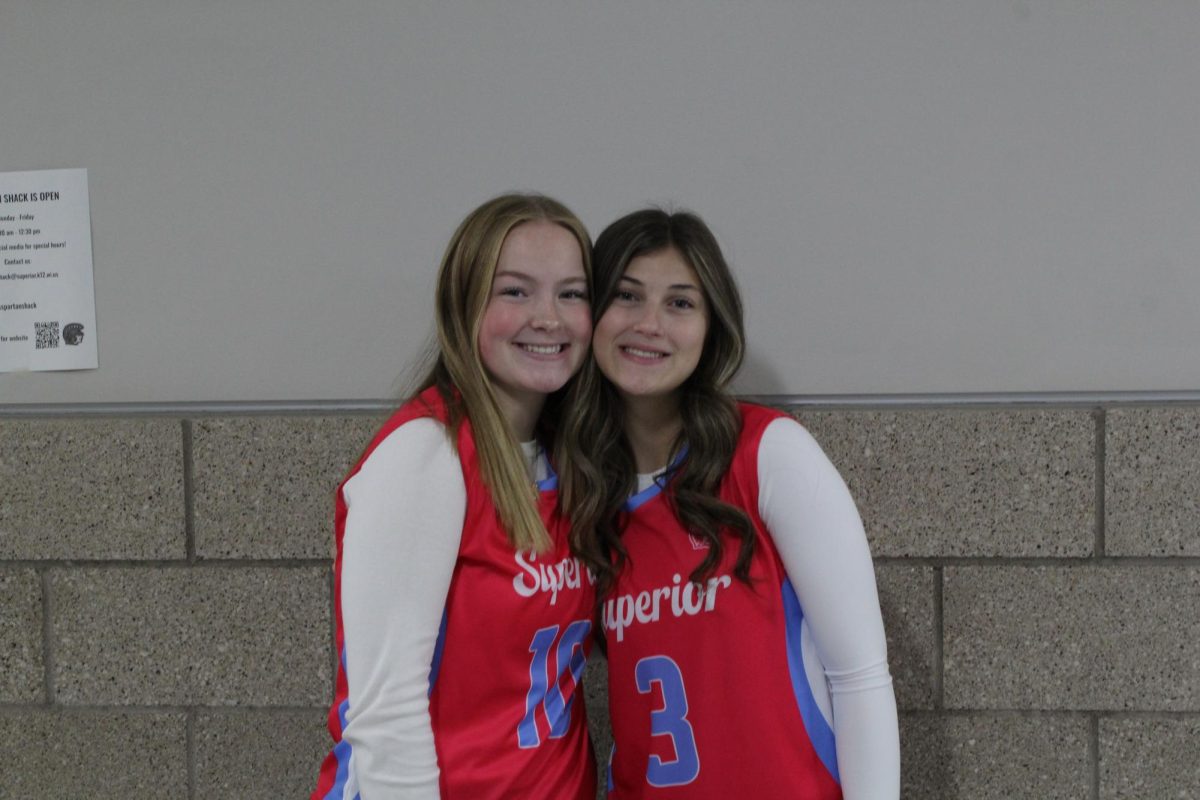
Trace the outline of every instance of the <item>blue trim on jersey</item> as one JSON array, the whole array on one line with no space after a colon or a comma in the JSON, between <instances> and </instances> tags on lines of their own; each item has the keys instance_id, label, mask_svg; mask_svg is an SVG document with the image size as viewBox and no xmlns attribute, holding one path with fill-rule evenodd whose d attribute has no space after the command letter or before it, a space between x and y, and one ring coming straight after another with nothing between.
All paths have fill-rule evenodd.
<instances>
[{"instance_id":1,"label":"blue trim on jersey","mask_svg":"<svg viewBox=\"0 0 1200 800\"><path fill-rule=\"evenodd\" d=\"M427 696L431 696L435 684L439 674L441 661L446 637L447 619L447 610L444 609L434 650L429 677L429 687Z\"/></svg>"},{"instance_id":2,"label":"blue trim on jersey","mask_svg":"<svg viewBox=\"0 0 1200 800\"><path fill-rule=\"evenodd\" d=\"M606 789L609 794L614 790L613 770L612 766L615 753L616 745L614 740L611 747L606 769L607 777L607 785Z\"/></svg>"},{"instance_id":3,"label":"blue trim on jersey","mask_svg":"<svg viewBox=\"0 0 1200 800\"><path fill-rule=\"evenodd\" d=\"M645 489L629 497L626 502L624 508L625 512L632 512L661 493L665 488L673 474L685 457L688 449L686 444L663 472L654 479L654 483Z\"/></svg>"},{"instance_id":4,"label":"blue trim on jersey","mask_svg":"<svg viewBox=\"0 0 1200 800\"><path fill-rule=\"evenodd\" d=\"M664 487L659 483L659 479L656 478L655 482L644 490L629 497L626 502L624 508L628 512L632 512L661 493Z\"/></svg>"},{"instance_id":5,"label":"blue trim on jersey","mask_svg":"<svg viewBox=\"0 0 1200 800\"><path fill-rule=\"evenodd\" d=\"M550 460L546 457L544 453L540 451L539 456L545 461L548 473L546 478L536 482L536 487L539 492L544 492L558 489L558 477Z\"/></svg>"},{"instance_id":6,"label":"blue trim on jersey","mask_svg":"<svg viewBox=\"0 0 1200 800\"><path fill-rule=\"evenodd\" d=\"M804 616L800 603L789 580L784 580L782 590L786 624L786 644L789 670L795 699L810 740L818 756L835 781L840 785L834 732L821 712L814 696L805 670L801 648L801 626Z\"/></svg>"},{"instance_id":7,"label":"blue trim on jersey","mask_svg":"<svg viewBox=\"0 0 1200 800\"><path fill-rule=\"evenodd\" d=\"M349 766L352 749L350 744L342 736L347 724L347 715L349 707L349 699L347 698L338 706L338 716L340 728L339 739L332 751L338 765L333 786L325 796L325 800L342 800L349 775ZM343 647L340 657L343 670L345 669L345 648ZM352 800L359 800L357 793Z\"/></svg>"}]
</instances>

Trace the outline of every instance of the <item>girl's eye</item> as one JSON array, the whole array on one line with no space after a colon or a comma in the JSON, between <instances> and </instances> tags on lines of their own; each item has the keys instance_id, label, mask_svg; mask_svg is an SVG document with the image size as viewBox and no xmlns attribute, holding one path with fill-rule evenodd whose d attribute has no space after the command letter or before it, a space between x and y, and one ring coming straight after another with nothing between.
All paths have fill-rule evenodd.
<instances>
[{"instance_id":1,"label":"girl's eye","mask_svg":"<svg viewBox=\"0 0 1200 800\"><path fill-rule=\"evenodd\" d=\"M670 301L670 305L674 308L684 310L689 310L696 307L695 303L691 300L687 298L676 298Z\"/></svg>"},{"instance_id":2,"label":"girl's eye","mask_svg":"<svg viewBox=\"0 0 1200 800\"><path fill-rule=\"evenodd\" d=\"M614 294L614 300L624 302L633 302L636 298L632 291L618 289Z\"/></svg>"},{"instance_id":3,"label":"girl's eye","mask_svg":"<svg viewBox=\"0 0 1200 800\"><path fill-rule=\"evenodd\" d=\"M523 288L515 286L506 286L498 289L497 293L499 296L520 297L526 296Z\"/></svg>"},{"instance_id":4,"label":"girl's eye","mask_svg":"<svg viewBox=\"0 0 1200 800\"><path fill-rule=\"evenodd\" d=\"M587 292L581 289L571 289L563 292L562 297L563 299L578 300L587 300Z\"/></svg>"}]
</instances>

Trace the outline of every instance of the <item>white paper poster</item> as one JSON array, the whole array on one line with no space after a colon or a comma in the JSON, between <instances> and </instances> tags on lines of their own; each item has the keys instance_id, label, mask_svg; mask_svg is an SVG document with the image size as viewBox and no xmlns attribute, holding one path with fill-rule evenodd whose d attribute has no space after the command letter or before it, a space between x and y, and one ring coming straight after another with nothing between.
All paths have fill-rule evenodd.
<instances>
[{"instance_id":1,"label":"white paper poster","mask_svg":"<svg viewBox=\"0 0 1200 800\"><path fill-rule=\"evenodd\" d=\"M86 168L0 173L0 372L95 369L98 365L89 198Z\"/></svg>"}]
</instances>

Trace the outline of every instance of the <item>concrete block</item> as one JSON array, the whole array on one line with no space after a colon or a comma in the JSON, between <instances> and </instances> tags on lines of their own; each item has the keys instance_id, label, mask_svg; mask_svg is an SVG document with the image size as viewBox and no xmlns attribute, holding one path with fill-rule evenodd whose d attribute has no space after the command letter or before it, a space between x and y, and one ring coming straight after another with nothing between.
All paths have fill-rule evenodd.
<instances>
[{"instance_id":1,"label":"concrete block","mask_svg":"<svg viewBox=\"0 0 1200 800\"><path fill-rule=\"evenodd\" d=\"M1095 462L1095 425L1091 412L1080 410L1028 411L960 410L866 411L804 411L796 415L818 440L846 480L856 500L875 556L943 557L968 556L1087 556L1094 550Z\"/></svg>"},{"instance_id":2,"label":"concrete block","mask_svg":"<svg viewBox=\"0 0 1200 800\"><path fill-rule=\"evenodd\" d=\"M328 571L322 568L95 568L52 571L50 581L55 699L63 704L325 706L331 686L330 633L330 599Z\"/></svg>"},{"instance_id":3,"label":"concrete block","mask_svg":"<svg viewBox=\"0 0 1200 800\"><path fill-rule=\"evenodd\" d=\"M202 711L197 715L195 729L195 796L200 797L272 800L307 797L315 787L321 762L333 743L326 729L326 712L315 709L310 711L281 710L225 711Z\"/></svg>"},{"instance_id":4,"label":"concrete block","mask_svg":"<svg viewBox=\"0 0 1200 800\"><path fill-rule=\"evenodd\" d=\"M1026 717L1014 715L920 715L901 716L902 772L902 798L931 798L985 800L1004 798L1075 799L1089 797L1091 782L1088 748L1088 723L1084 717L1045 715Z\"/></svg>"},{"instance_id":5,"label":"concrete block","mask_svg":"<svg viewBox=\"0 0 1200 800\"><path fill-rule=\"evenodd\" d=\"M1100 796L1104 800L1140 800L1144 798L1200 798L1200 717L1167 719L1101 719L1099 732Z\"/></svg>"},{"instance_id":6,"label":"concrete block","mask_svg":"<svg viewBox=\"0 0 1200 800\"><path fill-rule=\"evenodd\" d=\"M876 566L877 584L887 637L889 666L893 679L898 707L902 709L930 709L934 707L934 673L935 651L934 610L934 570L930 567L894 564Z\"/></svg>"},{"instance_id":7,"label":"concrete block","mask_svg":"<svg viewBox=\"0 0 1200 800\"><path fill-rule=\"evenodd\" d=\"M127 800L131 798L162 798L166 800L185 800L189 797L185 717L182 712L112 711L0 710L0 762L3 766L0 798L87 798L91 800Z\"/></svg>"},{"instance_id":8,"label":"concrete block","mask_svg":"<svg viewBox=\"0 0 1200 800\"><path fill-rule=\"evenodd\" d=\"M312 417L280 417L215 418L195 420L192 427L194 526L197 556L203 558L320 558L330 556L336 487L382 422L376 416Z\"/></svg>"},{"instance_id":9,"label":"concrete block","mask_svg":"<svg viewBox=\"0 0 1200 800\"><path fill-rule=\"evenodd\" d=\"M42 652L42 596L40 578L32 569L0 569L0 703L40 702L44 700L44 672Z\"/></svg>"},{"instance_id":10,"label":"concrete block","mask_svg":"<svg viewBox=\"0 0 1200 800\"><path fill-rule=\"evenodd\" d=\"M1193 407L1119 409L1108 412L1106 418L1105 510L1106 514L1105 548L1108 555L1145 556L1200 556L1200 409Z\"/></svg>"},{"instance_id":11,"label":"concrete block","mask_svg":"<svg viewBox=\"0 0 1200 800\"><path fill-rule=\"evenodd\" d=\"M0 420L0 537L0 559L181 559L186 553L181 423L173 419Z\"/></svg>"},{"instance_id":12,"label":"concrete block","mask_svg":"<svg viewBox=\"0 0 1200 800\"><path fill-rule=\"evenodd\" d=\"M1200 710L1200 568L1161 566L1105 566L1062 567L982 566L945 567L944 578L944 683L946 707L967 709Z\"/></svg>"}]
</instances>

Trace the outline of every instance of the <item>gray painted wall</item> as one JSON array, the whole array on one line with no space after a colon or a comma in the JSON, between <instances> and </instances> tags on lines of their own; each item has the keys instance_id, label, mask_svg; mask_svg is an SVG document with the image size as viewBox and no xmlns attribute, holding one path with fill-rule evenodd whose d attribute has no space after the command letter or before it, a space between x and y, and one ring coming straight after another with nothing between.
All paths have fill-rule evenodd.
<instances>
[{"instance_id":1,"label":"gray painted wall","mask_svg":"<svg viewBox=\"0 0 1200 800\"><path fill-rule=\"evenodd\" d=\"M1200 5L1163 0L1136 2L691 2L325 3L314 0L261 0L252 4L7 0L0 9L0 171L81 166L90 170L101 369L82 373L0 375L0 404L357 399L386 398L428 334L433 273L448 235L470 207L505 189L540 189L568 201L595 232L620 213L652 201L689 205L710 220L726 247L747 295L751 357L738 389L755 394L1200 390L1198 230L1200 95Z\"/></svg>"}]
</instances>

